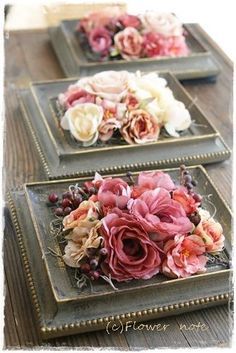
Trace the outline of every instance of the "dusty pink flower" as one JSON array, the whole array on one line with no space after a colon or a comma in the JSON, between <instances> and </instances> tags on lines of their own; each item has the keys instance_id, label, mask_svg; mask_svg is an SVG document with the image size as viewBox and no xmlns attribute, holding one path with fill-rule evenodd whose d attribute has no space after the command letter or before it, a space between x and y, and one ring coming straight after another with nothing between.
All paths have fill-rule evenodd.
<instances>
[{"instance_id":1,"label":"dusty pink flower","mask_svg":"<svg viewBox=\"0 0 236 353\"><path fill-rule=\"evenodd\" d=\"M165 189L160 187L153 190L145 191L138 199L131 199L128 203L128 208L133 215L141 222L146 231L150 233L150 236L153 241L160 242L172 238L177 234L186 234L193 230L193 225L188 218L182 206L177 202L171 199L170 193Z\"/></svg>"},{"instance_id":2,"label":"dusty pink flower","mask_svg":"<svg viewBox=\"0 0 236 353\"><path fill-rule=\"evenodd\" d=\"M136 29L140 27L141 23L140 19L136 16L135 15L123 14L116 20L124 27L131 27L136 28Z\"/></svg>"},{"instance_id":3,"label":"dusty pink flower","mask_svg":"<svg viewBox=\"0 0 236 353\"><path fill-rule=\"evenodd\" d=\"M112 136L115 130L121 127L121 125L119 121L115 118L113 117L109 117L111 118L103 118L103 119L99 127L99 139L104 142L109 140Z\"/></svg>"},{"instance_id":4,"label":"dusty pink flower","mask_svg":"<svg viewBox=\"0 0 236 353\"><path fill-rule=\"evenodd\" d=\"M175 238L168 241L167 242L164 247L164 251L166 255L166 259L163 261L162 268L162 273L168 277L175 278L184 278L200 272L205 272L205 266L207 262L207 258L204 254L206 250L203 240L199 237L195 235L186 236L182 235L176 235Z\"/></svg>"},{"instance_id":5,"label":"dusty pink flower","mask_svg":"<svg viewBox=\"0 0 236 353\"><path fill-rule=\"evenodd\" d=\"M102 206L111 208L116 207L123 209L127 206L127 202L129 201L131 191L129 186L125 181L120 178L108 178L103 180L99 188L98 195L98 199Z\"/></svg>"},{"instance_id":6,"label":"dusty pink flower","mask_svg":"<svg viewBox=\"0 0 236 353\"><path fill-rule=\"evenodd\" d=\"M138 177L137 185L134 186L132 190L132 195L131 193L132 198L136 198L140 196L142 193L146 191L155 189L159 187L166 189L167 191L171 191L175 189L175 185L170 176L166 173L164 173L160 171L156 171L152 172L141 172Z\"/></svg>"},{"instance_id":7,"label":"dusty pink flower","mask_svg":"<svg viewBox=\"0 0 236 353\"><path fill-rule=\"evenodd\" d=\"M70 85L65 93L63 93L59 94L58 99L60 104L67 109L76 105L76 104L89 103L94 103L95 101L95 96L89 93L75 84L76 85Z\"/></svg>"},{"instance_id":8,"label":"dusty pink flower","mask_svg":"<svg viewBox=\"0 0 236 353\"><path fill-rule=\"evenodd\" d=\"M124 101L124 102L129 110L137 109L138 108L140 103L138 99L131 93L128 93Z\"/></svg>"},{"instance_id":9,"label":"dusty pink flower","mask_svg":"<svg viewBox=\"0 0 236 353\"><path fill-rule=\"evenodd\" d=\"M120 52L121 55L124 59L129 60L136 59L140 57L142 49L143 38L142 37L136 29L131 27L127 27L122 31L118 32L114 37L114 41L117 48Z\"/></svg>"},{"instance_id":10,"label":"dusty pink flower","mask_svg":"<svg viewBox=\"0 0 236 353\"><path fill-rule=\"evenodd\" d=\"M159 272L161 263L160 250L149 238L147 233L142 226L142 224L129 214L125 213L116 214L112 213L106 216L103 220L103 228L104 246L108 251L108 255L102 266L103 271L107 274L110 274L112 278L118 281L127 281L133 279L149 279Z\"/></svg>"},{"instance_id":11,"label":"dusty pink flower","mask_svg":"<svg viewBox=\"0 0 236 353\"><path fill-rule=\"evenodd\" d=\"M156 33L148 33L144 35L143 40L143 51L144 55L148 57L152 57L171 56L171 57L186 56L189 54L189 50L186 44L185 38L183 35L179 36L174 36L166 37L160 34Z\"/></svg>"},{"instance_id":12,"label":"dusty pink flower","mask_svg":"<svg viewBox=\"0 0 236 353\"><path fill-rule=\"evenodd\" d=\"M188 194L187 189L184 187L180 187L172 192L172 199L180 203L184 209L187 215L196 212L197 209L200 204L200 202L196 202L192 195Z\"/></svg>"},{"instance_id":13,"label":"dusty pink flower","mask_svg":"<svg viewBox=\"0 0 236 353\"><path fill-rule=\"evenodd\" d=\"M159 41L160 37L159 33L149 32L143 36L143 52L145 57L155 57L160 56L160 51L161 49Z\"/></svg>"},{"instance_id":14,"label":"dusty pink flower","mask_svg":"<svg viewBox=\"0 0 236 353\"><path fill-rule=\"evenodd\" d=\"M201 222L200 223L195 229L194 233L202 238L205 244L207 252L215 252L220 251L222 250L224 246L224 242L225 238L223 234L223 230L221 224L217 222L212 218L207 219L209 220L205 220Z\"/></svg>"},{"instance_id":15,"label":"dusty pink flower","mask_svg":"<svg viewBox=\"0 0 236 353\"><path fill-rule=\"evenodd\" d=\"M111 36L109 32L106 28L102 27L97 27L90 31L88 38L89 43L93 51L99 53L103 56L104 56L108 55L112 42Z\"/></svg>"},{"instance_id":16,"label":"dusty pink flower","mask_svg":"<svg viewBox=\"0 0 236 353\"><path fill-rule=\"evenodd\" d=\"M117 20L124 12L120 7L116 6L111 6L113 7L107 7L102 9L102 10L89 13L89 14L79 21L77 28L78 31L82 31L88 34L93 28L100 27L104 27L108 26L112 22L116 22Z\"/></svg>"},{"instance_id":17,"label":"dusty pink flower","mask_svg":"<svg viewBox=\"0 0 236 353\"><path fill-rule=\"evenodd\" d=\"M157 120L157 118L151 115L143 109L133 109L128 114L128 118L125 120L121 130L121 133L126 142L130 144L138 143L139 144L143 144L149 142L153 142L157 141L159 134L160 130L160 126Z\"/></svg>"}]
</instances>

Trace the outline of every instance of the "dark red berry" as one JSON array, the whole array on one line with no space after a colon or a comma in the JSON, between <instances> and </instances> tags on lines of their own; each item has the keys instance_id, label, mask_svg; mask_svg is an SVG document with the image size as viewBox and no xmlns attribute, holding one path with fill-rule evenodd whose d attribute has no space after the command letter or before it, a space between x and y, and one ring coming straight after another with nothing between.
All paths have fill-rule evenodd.
<instances>
[{"instance_id":1,"label":"dark red berry","mask_svg":"<svg viewBox=\"0 0 236 353\"><path fill-rule=\"evenodd\" d=\"M186 186L188 190L191 190L193 187L191 183L186 183Z\"/></svg>"},{"instance_id":2,"label":"dark red berry","mask_svg":"<svg viewBox=\"0 0 236 353\"><path fill-rule=\"evenodd\" d=\"M195 201L197 202L201 202L202 200L202 196L198 194L195 193L192 195Z\"/></svg>"},{"instance_id":3,"label":"dark red berry","mask_svg":"<svg viewBox=\"0 0 236 353\"><path fill-rule=\"evenodd\" d=\"M189 173L189 171L185 170L183 173L183 175L188 175Z\"/></svg>"},{"instance_id":4,"label":"dark red berry","mask_svg":"<svg viewBox=\"0 0 236 353\"><path fill-rule=\"evenodd\" d=\"M189 216L191 222L196 226L200 223L201 219L200 215L198 215L200 214L196 212L192 214L191 213L190 218Z\"/></svg>"},{"instance_id":5,"label":"dark red berry","mask_svg":"<svg viewBox=\"0 0 236 353\"><path fill-rule=\"evenodd\" d=\"M197 184L198 184L196 180L192 180L192 184L193 186L197 186Z\"/></svg>"},{"instance_id":6,"label":"dark red berry","mask_svg":"<svg viewBox=\"0 0 236 353\"><path fill-rule=\"evenodd\" d=\"M66 192L65 191L62 195L62 198L65 199L67 199L72 200L73 196L73 193L69 191Z\"/></svg>"},{"instance_id":7,"label":"dark red berry","mask_svg":"<svg viewBox=\"0 0 236 353\"><path fill-rule=\"evenodd\" d=\"M98 280L100 276L100 273L97 271L91 271L90 270L89 275L92 281L93 280Z\"/></svg>"},{"instance_id":8,"label":"dark red berry","mask_svg":"<svg viewBox=\"0 0 236 353\"><path fill-rule=\"evenodd\" d=\"M108 252L106 248L101 248L99 252L100 255L103 256L107 256L107 254Z\"/></svg>"},{"instance_id":9,"label":"dark red berry","mask_svg":"<svg viewBox=\"0 0 236 353\"><path fill-rule=\"evenodd\" d=\"M185 175L184 179L186 183L191 183L192 182L192 178L191 175Z\"/></svg>"},{"instance_id":10,"label":"dark red berry","mask_svg":"<svg viewBox=\"0 0 236 353\"><path fill-rule=\"evenodd\" d=\"M55 215L60 217L65 215L64 214L64 213L62 208L56 208L54 212L55 212Z\"/></svg>"},{"instance_id":11,"label":"dark red berry","mask_svg":"<svg viewBox=\"0 0 236 353\"><path fill-rule=\"evenodd\" d=\"M66 198L62 200L61 204L63 208L71 207L72 206L72 202L68 199L66 199Z\"/></svg>"},{"instance_id":12,"label":"dark red berry","mask_svg":"<svg viewBox=\"0 0 236 353\"><path fill-rule=\"evenodd\" d=\"M78 195L75 195L72 201L74 207L77 208L83 200L82 196L80 194L76 194Z\"/></svg>"},{"instance_id":13,"label":"dark red berry","mask_svg":"<svg viewBox=\"0 0 236 353\"><path fill-rule=\"evenodd\" d=\"M71 207L67 207L65 208L64 209L64 215L67 215L71 213L72 209Z\"/></svg>"},{"instance_id":14,"label":"dark red berry","mask_svg":"<svg viewBox=\"0 0 236 353\"><path fill-rule=\"evenodd\" d=\"M90 262L90 266L92 270L95 270L96 269L98 265L98 261L96 259L92 259Z\"/></svg>"},{"instance_id":15,"label":"dark red berry","mask_svg":"<svg viewBox=\"0 0 236 353\"><path fill-rule=\"evenodd\" d=\"M85 263L81 264L80 268L82 272L86 273L90 273L89 272L91 269L89 264L88 263Z\"/></svg>"},{"instance_id":16,"label":"dark red berry","mask_svg":"<svg viewBox=\"0 0 236 353\"><path fill-rule=\"evenodd\" d=\"M96 248L88 248L87 251L87 255L90 257L94 256L96 254L97 250Z\"/></svg>"},{"instance_id":17,"label":"dark red berry","mask_svg":"<svg viewBox=\"0 0 236 353\"><path fill-rule=\"evenodd\" d=\"M58 197L56 193L52 193L50 194L49 194L48 198L49 202L54 203L56 203L58 201Z\"/></svg>"}]
</instances>

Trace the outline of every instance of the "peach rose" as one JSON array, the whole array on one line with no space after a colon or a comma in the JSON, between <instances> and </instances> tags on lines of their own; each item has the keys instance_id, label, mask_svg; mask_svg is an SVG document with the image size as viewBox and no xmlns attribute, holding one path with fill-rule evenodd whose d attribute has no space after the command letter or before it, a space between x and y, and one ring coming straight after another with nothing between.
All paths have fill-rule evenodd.
<instances>
[{"instance_id":1,"label":"peach rose","mask_svg":"<svg viewBox=\"0 0 236 353\"><path fill-rule=\"evenodd\" d=\"M172 192L172 199L176 201L181 204L185 211L187 215L191 215L190 214L195 212L200 204L200 202L196 202L192 195L188 194L187 189L184 187L180 187Z\"/></svg>"},{"instance_id":2,"label":"peach rose","mask_svg":"<svg viewBox=\"0 0 236 353\"><path fill-rule=\"evenodd\" d=\"M132 27L127 27L122 31L118 32L114 37L114 42L122 57L127 60L136 59L140 57L142 49L143 38L142 37L136 29Z\"/></svg>"},{"instance_id":3,"label":"peach rose","mask_svg":"<svg viewBox=\"0 0 236 353\"><path fill-rule=\"evenodd\" d=\"M73 211L63 219L63 222L64 230L76 228L76 227L87 228L88 226L88 222L91 222L98 219L99 213L99 208L98 204L91 201L83 201L79 206L78 208Z\"/></svg>"},{"instance_id":4,"label":"peach rose","mask_svg":"<svg viewBox=\"0 0 236 353\"><path fill-rule=\"evenodd\" d=\"M144 144L144 143L157 141L160 131L160 127L158 123L157 118L151 115L147 112L141 109L132 110L128 113L128 117L125 121L121 129L121 133L126 142L130 144L134 144L135 143L140 144Z\"/></svg>"},{"instance_id":5,"label":"peach rose","mask_svg":"<svg viewBox=\"0 0 236 353\"><path fill-rule=\"evenodd\" d=\"M102 107L92 103L83 103L70 108L67 110L61 121L61 127L66 130L69 130L76 140L81 142L85 146L89 146L95 143L98 137L98 128L102 120L103 116L103 109Z\"/></svg>"},{"instance_id":6,"label":"peach rose","mask_svg":"<svg viewBox=\"0 0 236 353\"><path fill-rule=\"evenodd\" d=\"M143 25L145 29L149 32L152 32L160 34L167 37L172 36L181 36L183 32L183 28L181 23L178 18L174 15L170 13L160 13L152 11L148 11L142 18Z\"/></svg>"},{"instance_id":7,"label":"peach rose","mask_svg":"<svg viewBox=\"0 0 236 353\"><path fill-rule=\"evenodd\" d=\"M164 251L166 255L166 259L163 261L162 268L162 273L168 277L175 278L185 278L197 273L201 272L205 272L205 266L207 262L207 258L204 254L206 250L204 242L199 236L195 235L186 236L182 235L176 235L174 239L168 240L164 246Z\"/></svg>"},{"instance_id":8,"label":"peach rose","mask_svg":"<svg viewBox=\"0 0 236 353\"><path fill-rule=\"evenodd\" d=\"M116 102L120 102L122 98L124 98L127 93L128 85L129 73L126 71L104 71L94 75L90 77L86 77L79 80L77 83L78 86L84 89L91 94L93 94L110 101Z\"/></svg>"},{"instance_id":9,"label":"peach rose","mask_svg":"<svg viewBox=\"0 0 236 353\"><path fill-rule=\"evenodd\" d=\"M198 226L195 229L194 233L200 236L203 240L205 244L207 252L217 252L222 250L224 246L224 242L225 238L223 234L223 230L221 224L217 222L212 218L208 219L200 222Z\"/></svg>"},{"instance_id":10,"label":"peach rose","mask_svg":"<svg viewBox=\"0 0 236 353\"><path fill-rule=\"evenodd\" d=\"M88 254L89 249L93 248L97 248L103 243L103 239L100 235L98 230L101 226L101 222L97 220L97 224L91 228L88 234L84 234L79 237L76 242L72 240L69 236L65 237L69 240L65 248L65 253L63 257L64 262L69 266L72 267L80 267L80 262L84 257L89 256L89 252Z\"/></svg>"}]
</instances>

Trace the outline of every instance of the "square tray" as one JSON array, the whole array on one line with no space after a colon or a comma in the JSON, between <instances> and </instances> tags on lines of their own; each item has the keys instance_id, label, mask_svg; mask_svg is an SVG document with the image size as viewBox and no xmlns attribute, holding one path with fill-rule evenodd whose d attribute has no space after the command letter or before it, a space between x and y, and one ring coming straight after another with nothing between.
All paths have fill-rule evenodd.
<instances>
[{"instance_id":1,"label":"square tray","mask_svg":"<svg viewBox=\"0 0 236 353\"><path fill-rule=\"evenodd\" d=\"M110 324L134 320L141 321L194 310L227 302L231 294L232 289L230 263L231 251L231 212L213 184L203 167L195 166L189 168L194 179L198 180L196 191L203 195L212 194L211 201L216 205L217 211L215 218L221 223L224 230L225 242L224 257L229 266L217 265L208 265L206 273L183 279L169 279L159 274L149 280L134 280L128 283L119 283L115 285L120 289L115 291L105 282L94 284L92 293L88 288L81 292L74 286L74 278L71 270L64 263L60 257L52 256L48 251L48 247L60 255L61 249L57 240L50 233L49 224L53 217L51 209L46 206L47 194L53 190L59 193L73 183L81 183L90 178L84 177L73 179L55 180L25 184L23 190L9 192L9 207L17 235L27 280L37 318L38 327L43 339L101 329L108 329ZM179 169L168 169L167 171L173 179L178 179ZM125 178L125 174L116 174L118 175Z\"/></svg>"},{"instance_id":2,"label":"square tray","mask_svg":"<svg viewBox=\"0 0 236 353\"><path fill-rule=\"evenodd\" d=\"M186 39L188 45L192 53L186 57L181 57L173 58L169 57L157 59L151 59L147 58L129 61L123 60L117 60L101 62L92 62L87 59L80 45L75 29L78 20L63 20L58 27L53 27L49 28L49 33L53 47L60 62L62 69L67 77L79 76L84 76L96 73L96 72L106 70L120 70L125 69L131 71L141 70L144 71L152 71L156 70L161 71L170 71L176 75L179 79L186 79L214 77L219 73L219 68L211 54L196 37L195 34L194 24L184 24L184 28L187 34Z\"/></svg>"},{"instance_id":3,"label":"square tray","mask_svg":"<svg viewBox=\"0 0 236 353\"><path fill-rule=\"evenodd\" d=\"M31 84L30 89L24 89L20 91L20 98L22 111L40 155L42 163L48 177L53 178L60 176L67 177L79 176L81 174L92 175L95 170L105 173L111 173L128 169L132 170L146 168L172 167L184 163L187 165L210 163L224 160L230 157L230 151L217 131L210 123L177 79L171 73L162 73L160 76L164 77L167 81L176 98L184 103L190 112L192 119L196 124L191 125L189 129L179 138L174 138L168 137L160 139L156 142L142 145L113 144L103 147L79 147L71 138L68 133L59 127L59 120L56 114L55 107L55 98L61 92L65 91L69 84L76 82L75 78L61 80L41 82L35 82Z\"/></svg>"}]
</instances>

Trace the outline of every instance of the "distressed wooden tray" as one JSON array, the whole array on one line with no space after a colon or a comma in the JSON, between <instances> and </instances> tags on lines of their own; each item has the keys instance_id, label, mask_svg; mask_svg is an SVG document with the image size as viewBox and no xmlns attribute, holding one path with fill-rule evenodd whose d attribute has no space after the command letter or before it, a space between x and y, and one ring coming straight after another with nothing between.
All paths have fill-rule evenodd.
<instances>
[{"instance_id":1,"label":"distressed wooden tray","mask_svg":"<svg viewBox=\"0 0 236 353\"><path fill-rule=\"evenodd\" d=\"M186 41L192 53L186 57L151 59L147 58L129 61L123 60L117 60L102 62L92 62L87 59L79 43L78 36L75 31L76 24L79 20L65 20L57 27L53 27L49 28L49 33L53 47L64 72L67 77L79 76L84 76L104 70L119 70L126 69L130 71L142 70L143 71L151 71L155 70L162 71L170 71L173 73L180 79L207 78L214 78L219 72L219 68L212 55L197 38L195 34L194 24L185 24L184 27L187 34Z\"/></svg>"},{"instance_id":2,"label":"distressed wooden tray","mask_svg":"<svg viewBox=\"0 0 236 353\"><path fill-rule=\"evenodd\" d=\"M76 79L66 79L62 80L32 83L29 89L24 89L20 91L21 108L41 158L41 161L48 177L52 178L60 176L69 177L78 176L82 173L84 175L92 175L95 169L101 172L111 173L115 167L118 172L127 169L133 170L137 169L150 168L170 167L177 166L181 163L188 165L211 163L227 159L230 155L230 151L215 128L209 123L207 119L177 79L170 73L164 73L160 75L165 77L176 98L181 101L189 108L192 119L195 123L179 138L172 138L168 137L161 139L156 142L143 145L113 144L103 147L79 147L71 138L69 134L59 127L59 122L55 108L55 99L59 93L65 91L69 84L75 83Z\"/></svg>"},{"instance_id":3,"label":"distressed wooden tray","mask_svg":"<svg viewBox=\"0 0 236 353\"><path fill-rule=\"evenodd\" d=\"M226 265L212 264L208 265L206 273L183 279L169 279L159 274L149 280L135 280L128 283L115 283L119 290L115 291L105 282L94 283L93 292L87 289L81 292L74 286L74 277L71 269L66 266L60 257L53 256L48 252L48 247L60 254L61 250L57 241L50 233L49 224L53 216L51 210L46 206L47 194L53 190L60 193L73 183L81 183L89 178L82 177L74 179L55 180L25 184L23 189L9 193L9 206L17 235L26 276L37 319L39 329L43 339L89 331L107 328L114 323L120 324L126 321L141 321L190 311L227 302L231 294L232 288L230 264L231 244L231 212L216 189L203 167L199 166L190 167L194 179L198 180L197 192L205 195L212 194L211 201L215 204L217 211L215 218L222 224L226 238L225 243L224 256ZM174 180L179 177L179 169L169 169L168 172ZM204 206L211 212L210 206L207 202ZM124 178L126 174L116 174Z\"/></svg>"}]
</instances>

